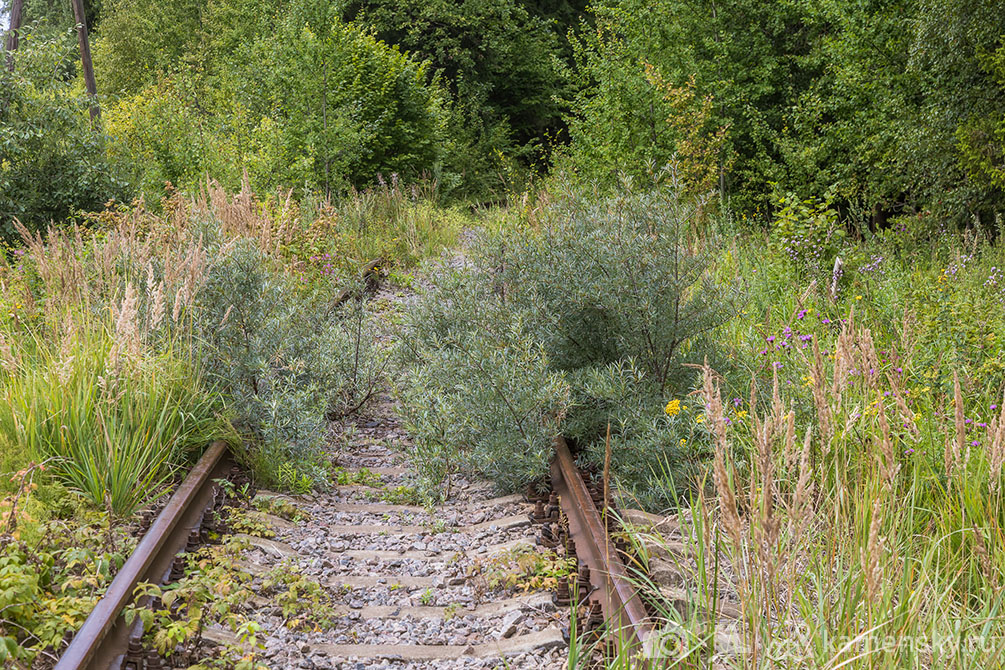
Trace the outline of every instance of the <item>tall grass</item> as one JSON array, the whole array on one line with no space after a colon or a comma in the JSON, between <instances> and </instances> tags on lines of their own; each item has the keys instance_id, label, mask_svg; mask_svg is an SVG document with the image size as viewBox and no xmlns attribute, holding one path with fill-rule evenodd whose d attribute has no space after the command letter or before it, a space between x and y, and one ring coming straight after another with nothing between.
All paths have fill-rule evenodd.
<instances>
[{"instance_id":1,"label":"tall grass","mask_svg":"<svg viewBox=\"0 0 1005 670\"><path fill-rule=\"evenodd\" d=\"M53 473L96 505L126 516L155 492L197 445L234 432L218 415L223 411L242 427L250 463L264 481L283 481L285 471L297 472L296 453L318 453L326 414L361 404L384 369L363 310L331 310L330 302L360 264L381 256L392 266L406 267L452 243L465 221L459 212L437 208L431 189L407 189L394 180L390 184L306 209L283 194L261 200L245 185L234 195L209 181L192 197L171 190L155 209L140 201L88 215L88 225L54 228L43 234L20 229L23 244L3 251L7 262L0 262L0 409L0 474L17 472L30 463L54 458Z\"/></svg>"},{"instance_id":2,"label":"tall grass","mask_svg":"<svg viewBox=\"0 0 1005 670\"><path fill-rule=\"evenodd\" d=\"M819 277L795 267L787 250L774 250L771 233L709 243L719 249L719 279L747 283L750 298L733 321L716 334L732 354L718 372L706 367L695 398L704 409L700 424L715 446L705 486L675 514L677 530L669 536L637 530L632 534L659 574L670 560L678 588L636 577L656 603L662 639L656 668L1005 668L1005 531L1002 468L1005 463L1005 417L1003 410L1005 319L1005 247L973 231L950 231L921 215L898 221L869 241L844 244L837 252L845 262L844 275ZM634 667L625 656L608 662L611 668Z\"/></svg>"},{"instance_id":3,"label":"tall grass","mask_svg":"<svg viewBox=\"0 0 1005 670\"><path fill-rule=\"evenodd\" d=\"M722 379L706 366L701 394L715 441L714 498L699 497L677 520L688 553L674 564L686 594L671 597L665 586L638 579L654 596L663 623L658 667L719 668L995 668L1005 666L1003 515L1001 476L1005 419L999 409L985 421L974 421L981 409L966 404L959 379L943 393L933 394L906 385L897 371L912 364L906 357L884 367L869 329L848 318L829 357L817 345L807 351L800 368L813 403L799 408L800 393L775 382L760 395L755 390L740 419L719 396ZM667 538L639 532L640 543L658 553ZM634 667L628 656L610 661L610 668ZM723 640L735 649L724 655Z\"/></svg>"},{"instance_id":4,"label":"tall grass","mask_svg":"<svg viewBox=\"0 0 1005 670\"><path fill-rule=\"evenodd\" d=\"M383 259L403 269L409 269L425 258L433 257L455 244L462 229L471 222L469 216L456 207L445 208L437 204L436 184L429 183L405 187L393 175L391 181L363 191L352 190L346 197L334 202L328 201L315 204L316 216L311 224L314 246L313 256L334 264L341 270L355 269L373 259Z\"/></svg>"},{"instance_id":5,"label":"tall grass","mask_svg":"<svg viewBox=\"0 0 1005 670\"><path fill-rule=\"evenodd\" d=\"M192 344L189 310L203 280L208 259L196 236L179 229L156 228L139 208L116 215L108 214L97 231L78 228L52 229L45 237L22 230L24 246L13 251L13 262L3 266L0 326L0 462L12 472L31 461L46 460L54 477L96 506L124 517L160 493L174 471L208 441L233 434L220 415L222 405L200 376Z\"/></svg>"},{"instance_id":6,"label":"tall grass","mask_svg":"<svg viewBox=\"0 0 1005 670\"><path fill-rule=\"evenodd\" d=\"M59 479L97 506L121 516L128 515L160 491L176 467L190 459L194 451L224 433L225 425L218 416L219 402L203 385L189 363L171 350L115 367L115 343L106 331L95 329L80 332L61 350L33 340L28 351L22 350L20 364L0 376L0 450L7 453L22 449L30 458L50 460Z\"/></svg>"}]
</instances>

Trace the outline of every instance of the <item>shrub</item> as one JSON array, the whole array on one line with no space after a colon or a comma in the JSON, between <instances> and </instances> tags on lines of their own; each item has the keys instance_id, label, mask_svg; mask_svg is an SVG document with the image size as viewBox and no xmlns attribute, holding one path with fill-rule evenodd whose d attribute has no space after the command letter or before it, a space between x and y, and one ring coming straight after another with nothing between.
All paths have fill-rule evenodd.
<instances>
[{"instance_id":1,"label":"shrub","mask_svg":"<svg viewBox=\"0 0 1005 670\"><path fill-rule=\"evenodd\" d=\"M332 307L338 284L311 285L288 275L250 241L242 239L224 251L215 263L196 301L196 328L206 369L228 399L238 426L254 437L247 455L264 483L292 483L305 475L316 483L324 480L320 447L326 433L326 416L340 417L358 410L372 394L383 371L385 357L378 354L372 323L361 304L353 300L340 307Z\"/></svg>"},{"instance_id":2,"label":"shrub","mask_svg":"<svg viewBox=\"0 0 1005 670\"><path fill-rule=\"evenodd\" d=\"M104 136L99 128L93 128L88 117L89 101L75 87L73 73L76 46L64 35L49 39L30 34L21 38L22 45L13 57L15 69L0 68L0 154L0 236L10 239L17 238L13 223L16 218L33 230L43 229L53 222L61 222L82 210L98 209L111 198L122 196L126 189L117 169L106 157Z\"/></svg>"},{"instance_id":3,"label":"shrub","mask_svg":"<svg viewBox=\"0 0 1005 670\"><path fill-rule=\"evenodd\" d=\"M504 488L515 489L542 475L550 463L550 440L559 433L562 420L569 407L569 388L561 373L549 369L548 357L523 316L493 294L493 282L483 268L462 273L450 272L434 278L435 287L407 317L407 356L413 365L400 390L404 416L415 438L418 467L428 490L438 485L459 467L491 477Z\"/></svg>"},{"instance_id":4,"label":"shrub","mask_svg":"<svg viewBox=\"0 0 1005 670\"><path fill-rule=\"evenodd\" d=\"M103 111L103 118L109 137L108 151L111 158L133 169L132 180L137 189L151 202L157 202L167 181L180 188L196 190L208 175L232 188L240 184L240 162L234 117L239 115L209 115L195 93L173 79L164 78L131 95L120 98Z\"/></svg>"},{"instance_id":5,"label":"shrub","mask_svg":"<svg viewBox=\"0 0 1005 670\"><path fill-rule=\"evenodd\" d=\"M615 474L649 504L659 504L662 494L646 484L655 469L666 466L681 475L703 451L690 426L667 421L663 409L668 400L689 390L692 377L685 365L716 351L703 337L727 319L735 291L712 280L707 271L707 255L687 237L697 215L697 203L684 198L675 178L648 191L636 191L626 184L616 196L593 205L571 192L545 207L533 225L503 234L483 245L471 268L450 279L442 279L410 316L406 335L409 356L416 368L404 396L413 401L419 387L430 393L422 418L434 428L419 426L420 441L472 466L511 489L544 474L551 453L546 438L562 432L577 440L587 459L601 459L608 423L611 427ZM495 421L478 423L483 432L462 434L450 429L450 417L493 416ZM540 415L551 418L535 433L521 434L516 459L510 445L521 421ZM548 394L533 400L535 391Z\"/></svg>"},{"instance_id":6,"label":"shrub","mask_svg":"<svg viewBox=\"0 0 1005 670\"><path fill-rule=\"evenodd\" d=\"M841 248L846 234L838 222L838 213L831 205L831 198L802 200L790 193L778 197L775 203L777 207L771 229L772 242L778 252L787 257L798 275L805 278L816 280L820 286L830 286L835 258Z\"/></svg>"}]
</instances>

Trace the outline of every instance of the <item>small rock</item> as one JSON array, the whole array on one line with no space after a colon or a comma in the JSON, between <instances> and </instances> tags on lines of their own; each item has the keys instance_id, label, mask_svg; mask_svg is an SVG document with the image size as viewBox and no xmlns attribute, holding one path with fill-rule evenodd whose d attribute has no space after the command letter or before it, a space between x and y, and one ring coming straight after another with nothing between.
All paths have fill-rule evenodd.
<instances>
[{"instance_id":1,"label":"small rock","mask_svg":"<svg viewBox=\"0 0 1005 670\"><path fill-rule=\"evenodd\" d=\"M508 638L512 637L516 632L518 628L518 624L524 619L524 614L518 611L514 611L506 615L503 620L497 635L497 639Z\"/></svg>"}]
</instances>

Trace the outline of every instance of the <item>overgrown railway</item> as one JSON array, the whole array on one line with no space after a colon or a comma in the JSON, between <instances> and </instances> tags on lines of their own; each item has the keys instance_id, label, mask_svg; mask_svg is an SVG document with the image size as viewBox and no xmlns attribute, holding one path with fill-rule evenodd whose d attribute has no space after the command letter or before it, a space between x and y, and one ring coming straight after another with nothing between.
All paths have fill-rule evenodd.
<instances>
[{"instance_id":1,"label":"overgrown railway","mask_svg":"<svg viewBox=\"0 0 1005 670\"><path fill-rule=\"evenodd\" d=\"M579 471L564 440L556 440L550 493L491 497L488 484L462 481L463 493L451 504L431 511L419 506L375 502L375 480L394 487L408 471L394 450L373 440L343 455L345 483L320 496L289 498L301 512L297 523L271 516L276 538L245 537L250 546L240 568L259 576L280 565L291 565L323 587L335 603L324 626L312 625L289 631L277 607L262 597L253 603L270 633L262 653L266 664L275 668L491 668L502 660L511 668L566 668L570 630L601 647L628 643L643 651L650 630L644 604L628 578L624 544L612 542L603 510L604 489L599 477ZM207 527L222 498L221 481L235 468L225 445L216 443L210 447L155 520L57 664L56 670L169 668L172 662L140 644L144 624L136 617L127 625L122 613L141 582L162 584L179 577L181 556L213 538ZM532 591L513 594L492 567L537 552L576 558L574 573L549 582L554 592ZM202 643L241 644L228 630L209 627L201 632ZM612 622L621 634L600 640Z\"/></svg>"}]
</instances>

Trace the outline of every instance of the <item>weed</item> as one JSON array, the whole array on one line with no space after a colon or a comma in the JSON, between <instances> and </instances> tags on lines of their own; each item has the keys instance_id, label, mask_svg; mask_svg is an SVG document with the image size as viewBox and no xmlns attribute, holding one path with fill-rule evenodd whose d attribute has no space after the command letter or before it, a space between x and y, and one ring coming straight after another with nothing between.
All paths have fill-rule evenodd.
<instances>
[{"instance_id":1,"label":"weed","mask_svg":"<svg viewBox=\"0 0 1005 670\"><path fill-rule=\"evenodd\" d=\"M385 488L380 494L379 499L389 504L408 505L422 505L427 503L427 498L423 492L417 486L411 485L400 485L395 487Z\"/></svg>"},{"instance_id":2,"label":"weed","mask_svg":"<svg viewBox=\"0 0 1005 670\"><path fill-rule=\"evenodd\" d=\"M473 565L469 570L469 576L481 579L489 589L520 589L524 591L545 590L554 590L559 577L568 576L576 570L575 558L565 558L553 552L545 552L526 545L521 545Z\"/></svg>"},{"instance_id":3,"label":"weed","mask_svg":"<svg viewBox=\"0 0 1005 670\"><path fill-rule=\"evenodd\" d=\"M375 488L383 486L382 480L380 476L372 472L367 468L363 468L356 470L347 470L341 467L336 467L331 470L330 475L331 480L336 484L340 486L361 486Z\"/></svg>"},{"instance_id":4,"label":"weed","mask_svg":"<svg viewBox=\"0 0 1005 670\"><path fill-rule=\"evenodd\" d=\"M305 512L289 500L275 496L263 496L259 495L251 503L257 510L286 520L295 523L302 523L310 520L310 515Z\"/></svg>"}]
</instances>

